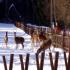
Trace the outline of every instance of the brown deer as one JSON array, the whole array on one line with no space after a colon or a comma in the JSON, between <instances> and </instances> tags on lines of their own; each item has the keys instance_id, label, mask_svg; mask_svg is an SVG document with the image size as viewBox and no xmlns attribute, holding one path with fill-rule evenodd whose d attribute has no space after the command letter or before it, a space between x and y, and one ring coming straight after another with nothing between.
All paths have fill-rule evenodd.
<instances>
[{"instance_id":1,"label":"brown deer","mask_svg":"<svg viewBox=\"0 0 70 70\"><path fill-rule=\"evenodd\" d=\"M52 43L52 40L50 39L46 40L44 40L42 44L38 50L37 49L37 54L38 54L42 51L47 50L45 49L49 48L49 50Z\"/></svg>"},{"instance_id":2,"label":"brown deer","mask_svg":"<svg viewBox=\"0 0 70 70\"><path fill-rule=\"evenodd\" d=\"M39 39L41 39L43 41L42 45L40 47L37 51L38 54L42 51L46 50L48 48L50 49L52 43L53 44L52 38L54 37L51 34L52 38L47 39L47 37L45 36L46 34L43 33L42 31L41 34L39 35ZM56 32L56 33L60 33L60 31L61 31L59 27L56 27L54 30L55 30L54 32ZM55 45L57 45L55 44ZM56 47L56 46L55 47Z\"/></svg>"},{"instance_id":3,"label":"brown deer","mask_svg":"<svg viewBox=\"0 0 70 70\"><path fill-rule=\"evenodd\" d=\"M16 32L13 34L15 34L15 38L14 36L15 42L17 46L16 48L18 48L18 44L21 44L24 49L24 47L23 42L24 44L24 38L22 37L16 36Z\"/></svg>"},{"instance_id":4,"label":"brown deer","mask_svg":"<svg viewBox=\"0 0 70 70\"><path fill-rule=\"evenodd\" d=\"M53 34L51 39L45 40L43 42L39 49L37 50L37 52L39 54L40 52L46 50L46 49L51 47L51 44L53 45L54 48L61 48L63 51L70 52L70 35L69 32L67 33L65 32L65 35L63 35L64 33L60 35L60 34ZM55 36L55 37L54 37ZM53 37L54 37L54 38Z\"/></svg>"},{"instance_id":5,"label":"brown deer","mask_svg":"<svg viewBox=\"0 0 70 70\"><path fill-rule=\"evenodd\" d=\"M32 44L33 43L37 43L38 41L38 34L35 32L34 31L31 35Z\"/></svg>"}]
</instances>

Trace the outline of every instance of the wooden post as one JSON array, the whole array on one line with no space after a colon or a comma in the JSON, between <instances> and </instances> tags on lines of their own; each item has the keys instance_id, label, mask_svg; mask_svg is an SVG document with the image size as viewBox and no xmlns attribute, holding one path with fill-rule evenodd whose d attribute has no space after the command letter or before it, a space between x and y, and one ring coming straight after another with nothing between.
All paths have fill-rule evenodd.
<instances>
[{"instance_id":1,"label":"wooden post","mask_svg":"<svg viewBox=\"0 0 70 70\"><path fill-rule=\"evenodd\" d=\"M55 70L57 70L58 66L58 64L59 52L56 52L55 59L55 61L54 66Z\"/></svg>"},{"instance_id":2,"label":"wooden post","mask_svg":"<svg viewBox=\"0 0 70 70\"><path fill-rule=\"evenodd\" d=\"M50 62L51 68L53 70L54 70L53 62L52 53L49 53Z\"/></svg>"},{"instance_id":3,"label":"wooden post","mask_svg":"<svg viewBox=\"0 0 70 70\"><path fill-rule=\"evenodd\" d=\"M64 51L64 57L66 69L67 70L68 66L67 68L67 62L66 53Z\"/></svg>"},{"instance_id":4,"label":"wooden post","mask_svg":"<svg viewBox=\"0 0 70 70\"><path fill-rule=\"evenodd\" d=\"M26 70L28 70L29 60L29 54L27 54L26 58L25 69Z\"/></svg>"},{"instance_id":5,"label":"wooden post","mask_svg":"<svg viewBox=\"0 0 70 70\"><path fill-rule=\"evenodd\" d=\"M66 70L70 70L70 53L69 51L68 62L68 69Z\"/></svg>"},{"instance_id":6,"label":"wooden post","mask_svg":"<svg viewBox=\"0 0 70 70\"><path fill-rule=\"evenodd\" d=\"M37 66L37 70L39 70L39 65L38 54L36 52L36 60Z\"/></svg>"},{"instance_id":7,"label":"wooden post","mask_svg":"<svg viewBox=\"0 0 70 70\"><path fill-rule=\"evenodd\" d=\"M22 55L19 55L21 64L21 70L28 70L29 60L29 54L27 54L26 57L25 67L24 69L23 57Z\"/></svg>"},{"instance_id":8,"label":"wooden post","mask_svg":"<svg viewBox=\"0 0 70 70\"><path fill-rule=\"evenodd\" d=\"M12 70L13 66L13 62L14 54L10 54L10 63L9 70Z\"/></svg>"},{"instance_id":9,"label":"wooden post","mask_svg":"<svg viewBox=\"0 0 70 70\"><path fill-rule=\"evenodd\" d=\"M70 53L69 51L68 62L67 61L66 52L64 52L64 58L65 62L66 70L70 70Z\"/></svg>"},{"instance_id":10,"label":"wooden post","mask_svg":"<svg viewBox=\"0 0 70 70\"><path fill-rule=\"evenodd\" d=\"M45 51L44 51L41 56L40 68L40 70L43 70L44 61Z\"/></svg>"},{"instance_id":11,"label":"wooden post","mask_svg":"<svg viewBox=\"0 0 70 70\"><path fill-rule=\"evenodd\" d=\"M44 61L45 51L41 54L41 60L39 65L39 60L37 52L36 54L36 60L37 66L37 70L43 70Z\"/></svg>"},{"instance_id":12,"label":"wooden post","mask_svg":"<svg viewBox=\"0 0 70 70\"><path fill-rule=\"evenodd\" d=\"M58 64L59 52L56 52L55 59L55 63L53 63L52 53L49 53L50 60L51 68L53 70L57 70Z\"/></svg>"},{"instance_id":13,"label":"wooden post","mask_svg":"<svg viewBox=\"0 0 70 70\"><path fill-rule=\"evenodd\" d=\"M4 55L1 57L3 57L3 61L5 70L7 70L7 68L6 59Z\"/></svg>"},{"instance_id":14,"label":"wooden post","mask_svg":"<svg viewBox=\"0 0 70 70\"><path fill-rule=\"evenodd\" d=\"M23 57L22 55L19 55L21 64L21 70L25 70L24 69Z\"/></svg>"}]
</instances>

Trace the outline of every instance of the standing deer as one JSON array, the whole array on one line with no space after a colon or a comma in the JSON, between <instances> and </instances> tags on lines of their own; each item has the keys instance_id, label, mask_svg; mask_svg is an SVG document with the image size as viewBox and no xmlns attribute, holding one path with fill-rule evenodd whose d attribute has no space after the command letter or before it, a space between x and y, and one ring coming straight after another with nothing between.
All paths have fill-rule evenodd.
<instances>
[{"instance_id":1,"label":"standing deer","mask_svg":"<svg viewBox=\"0 0 70 70\"><path fill-rule=\"evenodd\" d=\"M41 29L39 32L37 28L34 32L33 28L30 33L32 42L34 45L34 43L38 43L42 42L47 39L46 34L41 31Z\"/></svg>"},{"instance_id":2,"label":"standing deer","mask_svg":"<svg viewBox=\"0 0 70 70\"><path fill-rule=\"evenodd\" d=\"M17 46L16 48L18 48L18 44L21 44L24 49L24 47L23 42L24 44L24 38L22 37L16 36L16 32L14 32L15 38L14 36L15 42Z\"/></svg>"},{"instance_id":3,"label":"standing deer","mask_svg":"<svg viewBox=\"0 0 70 70\"><path fill-rule=\"evenodd\" d=\"M4 38L4 41L6 45L6 49L7 48L8 40L8 32L6 32L6 34Z\"/></svg>"},{"instance_id":4,"label":"standing deer","mask_svg":"<svg viewBox=\"0 0 70 70\"><path fill-rule=\"evenodd\" d=\"M41 51L47 50L45 49L49 48L49 50L52 43L52 40L50 39L46 40L44 40L42 44L38 50L37 51L38 55Z\"/></svg>"},{"instance_id":5,"label":"standing deer","mask_svg":"<svg viewBox=\"0 0 70 70\"><path fill-rule=\"evenodd\" d=\"M39 49L37 51L38 54L42 51L46 50L48 47L50 50L51 44L53 44L52 37L53 39L53 36L51 34L52 38L50 38L47 40L47 38L43 35L43 31L40 36L39 34L40 38L42 38L43 42ZM61 32L61 28L57 26L53 29L54 32L59 34ZM55 44L56 45L56 41ZM54 40L55 40L55 39L54 38ZM55 46L55 47L56 47L57 46Z\"/></svg>"}]
</instances>

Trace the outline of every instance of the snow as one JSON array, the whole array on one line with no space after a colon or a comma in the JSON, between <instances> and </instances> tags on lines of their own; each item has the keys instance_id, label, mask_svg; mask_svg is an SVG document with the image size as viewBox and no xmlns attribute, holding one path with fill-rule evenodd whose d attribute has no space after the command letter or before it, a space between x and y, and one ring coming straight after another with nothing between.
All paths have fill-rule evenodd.
<instances>
[{"instance_id":1,"label":"snow","mask_svg":"<svg viewBox=\"0 0 70 70\"><path fill-rule=\"evenodd\" d=\"M20 60L19 59L18 54L22 54L24 58L23 57L24 62L26 58L26 54L29 53L30 53L29 68L28 70L37 70L36 61L35 54L38 48L39 47L32 47L31 40L31 36L27 34L22 30L16 27L12 24L4 24L0 23L0 40L1 38L0 43L0 69L3 70L4 70L3 60L2 59L2 55L6 55L6 59L8 68L9 69L10 54L14 54L13 53L15 54L14 61L13 70L21 70ZM54 52L59 51L60 52L58 66L58 70L65 70L65 65L64 61L63 50L59 48L60 49L55 48L53 54L54 56ZM17 49L16 48L15 49L16 45L14 42L14 37L13 39L14 35L13 32L18 32L16 33L18 37L19 36L25 37L24 38L25 40L24 45L24 49L21 48L23 47L19 44L20 47ZM49 54L49 49L45 50L47 51L45 55L44 66L44 70L48 70L46 69L51 70L49 57L48 54L49 56L48 52ZM5 47L5 44L3 38L5 36L5 32L7 32L8 31L9 42L8 43L7 47ZM53 48L54 47L50 48L53 49Z\"/></svg>"}]
</instances>

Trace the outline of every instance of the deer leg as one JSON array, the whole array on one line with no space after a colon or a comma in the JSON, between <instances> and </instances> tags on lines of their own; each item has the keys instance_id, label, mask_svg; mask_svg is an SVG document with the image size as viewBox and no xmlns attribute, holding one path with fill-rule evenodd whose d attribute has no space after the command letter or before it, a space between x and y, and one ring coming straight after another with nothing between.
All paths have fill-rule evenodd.
<instances>
[{"instance_id":1,"label":"deer leg","mask_svg":"<svg viewBox=\"0 0 70 70\"><path fill-rule=\"evenodd\" d=\"M7 47L7 42L6 44L6 49Z\"/></svg>"},{"instance_id":2,"label":"deer leg","mask_svg":"<svg viewBox=\"0 0 70 70\"><path fill-rule=\"evenodd\" d=\"M18 44L16 44L16 49L18 49Z\"/></svg>"},{"instance_id":3,"label":"deer leg","mask_svg":"<svg viewBox=\"0 0 70 70\"><path fill-rule=\"evenodd\" d=\"M22 44L23 49L24 47L23 42Z\"/></svg>"}]
</instances>

